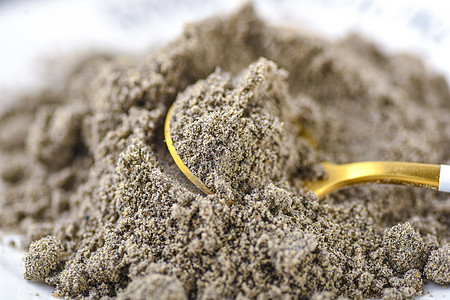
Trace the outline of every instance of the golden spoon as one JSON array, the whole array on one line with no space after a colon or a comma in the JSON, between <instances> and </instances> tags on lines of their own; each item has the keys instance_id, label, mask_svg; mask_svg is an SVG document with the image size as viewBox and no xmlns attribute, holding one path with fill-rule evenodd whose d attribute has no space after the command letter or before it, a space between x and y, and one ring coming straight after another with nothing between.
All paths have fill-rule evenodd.
<instances>
[{"instance_id":1,"label":"golden spoon","mask_svg":"<svg viewBox=\"0 0 450 300\"><path fill-rule=\"evenodd\" d=\"M450 165L440 165L417 163L398 162L386 161L369 161L367 162L360 162L345 164L333 164L329 162L323 162L322 164L327 176L326 178L315 182L308 183L307 188L314 192L320 198L340 188L356 184L360 184L373 182L373 183L396 184L409 185L437 190L445 192L450 192Z\"/></svg>"},{"instance_id":2,"label":"golden spoon","mask_svg":"<svg viewBox=\"0 0 450 300\"><path fill-rule=\"evenodd\" d=\"M359 162L347 164L333 164L329 162L323 162L322 165L326 173L326 178L318 181L306 183L306 187L313 192L320 198L338 189L356 184L371 183L396 184L409 185L431 189L446 192L450 192L450 165L439 165L416 163L379 161L372 161L368 162ZM188 178L195 185L206 194L213 194L214 192L210 189L197 177L189 170L178 155L172 141L170 130L170 123L173 112L173 105L167 113L164 126L165 141L172 157L179 168Z\"/></svg>"}]
</instances>

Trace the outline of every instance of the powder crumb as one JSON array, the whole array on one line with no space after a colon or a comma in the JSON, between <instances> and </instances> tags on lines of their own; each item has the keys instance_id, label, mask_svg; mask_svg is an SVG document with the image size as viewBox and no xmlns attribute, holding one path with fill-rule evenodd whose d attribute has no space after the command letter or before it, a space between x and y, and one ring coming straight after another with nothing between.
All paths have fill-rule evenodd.
<instances>
[{"instance_id":1,"label":"powder crumb","mask_svg":"<svg viewBox=\"0 0 450 300\"><path fill-rule=\"evenodd\" d=\"M390 285L394 288L388 288L383 291L383 299L398 299L408 299L413 297L422 295L423 293L422 289L423 281L421 272L415 269L411 269L406 272L402 278L392 276L389 280Z\"/></svg>"},{"instance_id":2,"label":"powder crumb","mask_svg":"<svg viewBox=\"0 0 450 300\"><path fill-rule=\"evenodd\" d=\"M117 300L187 300L188 298L181 282L176 277L152 273L137 278L122 292L117 296Z\"/></svg>"},{"instance_id":3,"label":"powder crumb","mask_svg":"<svg viewBox=\"0 0 450 300\"><path fill-rule=\"evenodd\" d=\"M425 274L428 279L436 283L444 285L450 285L450 244L447 243L439 249L432 251L429 257L425 267Z\"/></svg>"},{"instance_id":4,"label":"powder crumb","mask_svg":"<svg viewBox=\"0 0 450 300\"><path fill-rule=\"evenodd\" d=\"M32 243L31 244L27 253L25 257L25 273L24 275L25 279L32 280L44 279L57 269L62 261L62 255L61 242L52 236L48 236Z\"/></svg>"},{"instance_id":5,"label":"powder crumb","mask_svg":"<svg viewBox=\"0 0 450 300\"><path fill-rule=\"evenodd\" d=\"M84 265L74 262L64 268L64 270L55 277L57 278L53 278L49 277L50 281L46 281L52 285L56 285L56 289L54 295L58 297L75 297L79 295L83 295L87 291L89 287L88 277Z\"/></svg>"},{"instance_id":6,"label":"powder crumb","mask_svg":"<svg viewBox=\"0 0 450 300\"><path fill-rule=\"evenodd\" d=\"M94 281L100 283L105 282L112 283L116 283L120 281L122 275L120 261L120 256L116 248L110 247L106 247L104 246L96 251L86 262L88 273L89 278Z\"/></svg>"},{"instance_id":7,"label":"powder crumb","mask_svg":"<svg viewBox=\"0 0 450 300\"><path fill-rule=\"evenodd\" d=\"M425 263L426 256L425 255L425 244L420 235L416 232L414 230L408 222L396 225L386 231L383 238L383 245L387 254L388 259L393 268L398 272L404 272L411 269L422 269Z\"/></svg>"},{"instance_id":8,"label":"powder crumb","mask_svg":"<svg viewBox=\"0 0 450 300\"><path fill-rule=\"evenodd\" d=\"M334 299L336 298L334 294L330 292L319 292L312 295L311 300L325 300Z\"/></svg>"},{"instance_id":9,"label":"powder crumb","mask_svg":"<svg viewBox=\"0 0 450 300\"><path fill-rule=\"evenodd\" d=\"M54 109L50 107L46 109L40 109L35 120L31 126L30 132L28 135L28 143L29 153L37 160L52 168L60 169L72 161L76 151L80 151L79 146L81 120L81 116L83 109L74 105L65 107L61 107Z\"/></svg>"}]
</instances>

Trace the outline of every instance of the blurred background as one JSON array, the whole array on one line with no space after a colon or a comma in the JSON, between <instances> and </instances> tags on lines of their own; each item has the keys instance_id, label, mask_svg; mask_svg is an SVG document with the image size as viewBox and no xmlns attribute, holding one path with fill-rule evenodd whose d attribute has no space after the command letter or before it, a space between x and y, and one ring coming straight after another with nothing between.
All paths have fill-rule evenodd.
<instances>
[{"instance_id":1,"label":"blurred background","mask_svg":"<svg viewBox=\"0 0 450 300\"><path fill-rule=\"evenodd\" d=\"M3 98L10 98L11 92L41 84L49 74L47 62L58 57L93 51L114 51L134 53L144 51L153 46L166 42L181 32L184 24L210 15L229 12L241 5L244 0L193 0L189 1L171 0L162 1L154 0L33 0L0 0L0 92ZM385 51L404 51L413 52L424 58L430 66L450 76L450 2L443 0L297 0L258 0L253 2L258 12L266 19L272 22L302 27L331 38L337 38L349 32L359 32L380 44Z\"/></svg>"},{"instance_id":2,"label":"blurred background","mask_svg":"<svg viewBox=\"0 0 450 300\"><path fill-rule=\"evenodd\" d=\"M104 52L141 53L171 40L183 30L183 24L209 16L231 12L246 1L238 0L193 0L189 1L173 0L21 0L0 0L0 110L16 99L15 95L45 86L52 80L53 68L51 62L93 52ZM374 41L386 52L411 52L423 58L429 67L443 74L450 80L450 1L440 0L292 0L253 0L257 13L271 23L299 27L332 39L338 38L350 32L356 32ZM5 245L12 237L4 237L0 245L0 288L3 299L51 299L51 289L42 284L28 282L22 279L22 253ZM426 299L450 299L450 290L430 284L426 288L433 291L433 296L425 295Z\"/></svg>"}]
</instances>

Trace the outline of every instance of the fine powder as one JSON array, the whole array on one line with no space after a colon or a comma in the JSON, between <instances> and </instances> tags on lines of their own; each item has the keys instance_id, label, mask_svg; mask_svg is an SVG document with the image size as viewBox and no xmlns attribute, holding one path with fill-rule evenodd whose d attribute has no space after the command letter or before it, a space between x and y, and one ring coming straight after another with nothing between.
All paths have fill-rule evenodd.
<instances>
[{"instance_id":1,"label":"fine powder","mask_svg":"<svg viewBox=\"0 0 450 300\"><path fill-rule=\"evenodd\" d=\"M258 18L249 4L233 15L213 18L187 26L181 36L166 46L145 56L98 56L84 59L61 86L53 87L41 95L27 98L0 117L0 175L2 182L0 193L0 228L18 230L26 234L30 247L25 259L25 279L42 279L56 288L54 295L67 298L110 299L279 299L302 298L321 299L383 297L391 299L406 299L422 294L426 279L445 285L450 283L450 197L446 194L418 188L381 185L367 185L341 190L320 201L303 187L305 181L324 176L319 163L324 160L340 163L367 160L389 160L434 163L450 163L450 93L444 78L427 70L419 59L406 55L386 56L376 46L353 34L333 43L304 32L269 26ZM174 144L183 162L216 193L207 197L187 180L175 164L164 142L163 126L166 113L176 99L171 127Z\"/></svg>"}]
</instances>

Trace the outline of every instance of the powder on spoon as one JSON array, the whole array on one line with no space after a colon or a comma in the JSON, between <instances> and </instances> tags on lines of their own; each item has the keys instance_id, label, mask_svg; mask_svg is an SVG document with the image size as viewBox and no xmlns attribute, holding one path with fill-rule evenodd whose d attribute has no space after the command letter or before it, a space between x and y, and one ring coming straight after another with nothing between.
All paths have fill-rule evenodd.
<instances>
[{"instance_id":1,"label":"powder on spoon","mask_svg":"<svg viewBox=\"0 0 450 300\"><path fill-rule=\"evenodd\" d=\"M363 160L395 160L450 163L450 98L448 86L443 77L428 71L418 59L405 55L388 56L378 51L374 45L354 35L334 43L296 30L267 26L248 5L233 15L208 19L188 26L180 37L158 51L142 56L94 57L84 60L68 79L64 87L27 99L0 117L1 178L3 182L0 198L0 227L25 231L31 245L27 260L27 278L43 278L56 288L55 295L68 298L169 299L175 295L179 298L311 298L316 299L381 297L402 299L421 294L425 278L445 285L449 280L448 268L438 268L439 262L448 265L450 199L447 195L415 188L369 185L340 191L321 201L303 189L303 179L321 175L317 163L324 159L339 163ZM217 193L207 197L192 185L177 168L164 144L163 124L168 108L176 98L184 108L173 125L174 141L186 161L206 181L210 180ZM198 126L198 131L185 131L185 126ZM214 172L224 177L215 181ZM44 254L37 258L36 249Z\"/></svg>"},{"instance_id":2,"label":"powder on spoon","mask_svg":"<svg viewBox=\"0 0 450 300\"><path fill-rule=\"evenodd\" d=\"M312 149L300 151L297 146L302 138L296 135L295 126L289 125L281 113L288 107L287 98L286 72L278 69L274 62L261 58L256 62L248 67L239 78L232 80L230 75L219 70L188 88L178 95L170 125L173 142L179 156L189 169L204 183L218 193L226 195L233 201L246 195L256 188L260 189L271 183L281 183L293 174L301 165L306 166L306 160L300 160L299 153L305 153L307 158Z\"/></svg>"}]
</instances>

